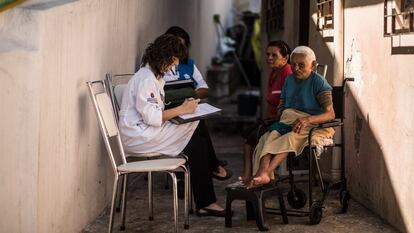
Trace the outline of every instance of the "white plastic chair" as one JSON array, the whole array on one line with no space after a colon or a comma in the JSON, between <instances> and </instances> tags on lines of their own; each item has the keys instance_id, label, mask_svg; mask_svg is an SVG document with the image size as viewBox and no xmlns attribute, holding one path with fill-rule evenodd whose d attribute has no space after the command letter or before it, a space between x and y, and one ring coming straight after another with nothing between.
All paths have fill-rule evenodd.
<instances>
[{"instance_id":1,"label":"white plastic chair","mask_svg":"<svg viewBox=\"0 0 414 233\"><path fill-rule=\"evenodd\" d=\"M178 232L178 207L177 184L177 180L174 172L179 171L183 171L185 175L185 195L184 208L185 213L184 228L189 229L188 205L189 189L189 173L186 165L186 160L182 158L175 158L148 160L133 162L127 162L121 141L117 124L115 119L114 110L109 96L106 91L105 82L100 80L100 81L87 82L88 90L96 113L100 128L114 173L114 184L111 205L108 232L112 232L114 218L115 202L117 194L117 189L119 178L124 177L131 173L146 173L151 174L151 172L165 172L171 175L173 186L174 220L175 228L175 232ZM127 184L124 178L121 218L121 230L125 230L125 220Z\"/></svg>"},{"instance_id":2,"label":"white plastic chair","mask_svg":"<svg viewBox=\"0 0 414 233\"><path fill-rule=\"evenodd\" d=\"M134 74L132 73L114 74L108 73L106 74L105 83L107 92L111 98L113 108L115 117L117 122L119 122L119 113L122 101L123 94L128 82ZM154 152L155 153L133 153L127 152L126 155L127 158L138 158L155 159L159 158L172 157L172 156ZM152 174L148 172L148 185L149 207L149 219L153 221L153 189ZM184 153L180 153L177 157L183 158L188 162L188 157ZM193 207L192 203L191 196L189 200L190 212L193 212ZM168 181L168 175L167 173L166 188L167 189L169 188ZM191 187L189 190L191 191ZM119 202L123 200L119 200ZM119 203L117 206L119 207Z\"/></svg>"}]
</instances>

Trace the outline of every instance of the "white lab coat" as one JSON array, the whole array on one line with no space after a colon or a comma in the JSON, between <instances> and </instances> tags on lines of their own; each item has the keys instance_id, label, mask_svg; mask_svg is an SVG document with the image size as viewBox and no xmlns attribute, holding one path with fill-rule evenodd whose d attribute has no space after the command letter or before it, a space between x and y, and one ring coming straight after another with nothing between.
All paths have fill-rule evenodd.
<instances>
[{"instance_id":1,"label":"white lab coat","mask_svg":"<svg viewBox=\"0 0 414 233\"><path fill-rule=\"evenodd\" d=\"M199 122L197 121L185 124L176 125L168 121L162 123L162 116L164 108L164 86L165 82L163 78L157 80L148 65L141 68L130 80L123 94L121 109L119 113L119 127L123 146L126 151L132 153L142 153L155 152L172 155L178 155L185 147L188 143Z\"/></svg>"}]
</instances>

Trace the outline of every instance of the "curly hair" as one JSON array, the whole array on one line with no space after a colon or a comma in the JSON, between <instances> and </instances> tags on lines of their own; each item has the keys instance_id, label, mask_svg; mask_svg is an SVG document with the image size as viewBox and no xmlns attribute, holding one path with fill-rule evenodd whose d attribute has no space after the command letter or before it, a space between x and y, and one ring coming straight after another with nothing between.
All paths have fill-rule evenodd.
<instances>
[{"instance_id":1,"label":"curly hair","mask_svg":"<svg viewBox=\"0 0 414 233\"><path fill-rule=\"evenodd\" d=\"M173 57L180 59L185 58L186 54L186 46L180 41L179 37L169 34L165 34L156 38L153 43L150 43L147 47L144 54L142 61L143 64L149 64L156 76L161 76L165 72L165 68L173 63Z\"/></svg>"}]
</instances>

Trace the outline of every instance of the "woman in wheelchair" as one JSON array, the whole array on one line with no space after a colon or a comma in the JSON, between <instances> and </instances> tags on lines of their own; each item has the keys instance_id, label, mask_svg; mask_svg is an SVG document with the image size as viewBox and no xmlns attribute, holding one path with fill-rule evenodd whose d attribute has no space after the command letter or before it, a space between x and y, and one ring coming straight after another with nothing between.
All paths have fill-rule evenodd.
<instances>
[{"instance_id":1,"label":"woman in wheelchair","mask_svg":"<svg viewBox=\"0 0 414 233\"><path fill-rule=\"evenodd\" d=\"M335 116L332 99L332 88L325 79L312 70L316 64L316 58L313 50L305 46L298 46L292 51L290 60L293 73L287 78L282 91L280 103L278 107L278 112L280 112L280 120L271 125L269 131L261 137L258 144L255 149L252 161L253 172L250 177L241 177L241 180L247 188L255 188L269 183L274 177L274 171L288 155L291 151L296 155L300 154L308 143L308 134L311 128L317 126L317 124L333 120ZM332 138L334 133L333 128L317 129L313 135L312 140L312 144L323 138Z\"/></svg>"},{"instance_id":2,"label":"woman in wheelchair","mask_svg":"<svg viewBox=\"0 0 414 233\"><path fill-rule=\"evenodd\" d=\"M158 153L172 155L177 155L183 152L188 156L192 188L198 216L213 216L224 217L224 210L217 202L212 179L213 165L209 154L212 149L210 143L198 121L177 125L168 120L180 115L194 112L200 100L196 99L187 99L181 105L170 109L165 109L164 100L165 95L163 73L178 64L179 60L185 56L187 49L178 37L169 34L160 36L146 48L143 60L144 66L139 69L129 81L123 95L121 107L119 114L119 126L122 143L126 151L132 153Z\"/></svg>"}]
</instances>

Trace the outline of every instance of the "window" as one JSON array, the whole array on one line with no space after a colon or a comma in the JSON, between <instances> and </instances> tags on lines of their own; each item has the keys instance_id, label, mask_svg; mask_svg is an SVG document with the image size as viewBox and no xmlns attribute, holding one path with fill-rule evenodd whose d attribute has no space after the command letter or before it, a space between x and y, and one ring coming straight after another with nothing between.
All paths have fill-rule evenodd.
<instances>
[{"instance_id":1,"label":"window","mask_svg":"<svg viewBox=\"0 0 414 233\"><path fill-rule=\"evenodd\" d=\"M317 30L321 31L329 29L334 29L334 14L333 16L334 9L333 11L334 4L333 0L317 0Z\"/></svg>"},{"instance_id":2,"label":"window","mask_svg":"<svg viewBox=\"0 0 414 233\"><path fill-rule=\"evenodd\" d=\"M414 33L414 0L384 0L384 36L391 36L396 35L409 34Z\"/></svg>"},{"instance_id":3,"label":"window","mask_svg":"<svg viewBox=\"0 0 414 233\"><path fill-rule=\"evenodd\" d=\"M271 33L279 31L284 29L284 0L268 0L266 5L266 29L269 36Z\"/></svg>"}]
</instances>

